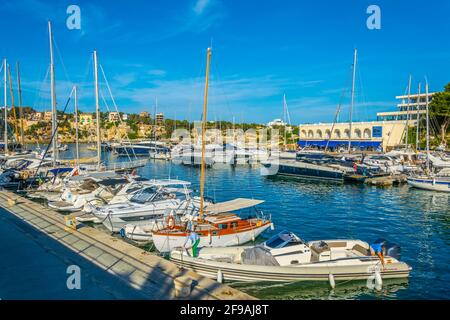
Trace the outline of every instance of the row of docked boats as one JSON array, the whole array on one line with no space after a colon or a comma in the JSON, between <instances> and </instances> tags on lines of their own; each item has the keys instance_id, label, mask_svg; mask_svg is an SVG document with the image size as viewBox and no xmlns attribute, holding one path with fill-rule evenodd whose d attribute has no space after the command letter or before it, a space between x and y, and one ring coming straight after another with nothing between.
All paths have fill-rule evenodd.
<instances>
[{"instance_id":1,"label":"row of docked boats","mask_svg":"<svg viewBox=\"0 0 450 320\"><path fill-rule=\"evenodd\" d=\"M239 198L217 203L204 196L204 187L206 162L205 139L202 135L200 190L199 195L194 194L189 182L178 180L157 180L145 179L135 174L125 174L94 172L78 175L76 169L69 172L61 173L27 193L30 197L45 199L52 208L59 211L69 211L76 215L79 221L101 223L111 232L118 233L132 241L151 241L159 252L168 254L170 259L183 268L190 268L208 277L232 281L294 281L307 280L330 281L366 279L401 278L408 277L411 268L399 259L399 247L382 240L374 242L384 248L384 256L374 256L369 243L359 240L319 240L306 242L291 232L283 231L260 244L255 244L255 240L265 231L274 228L271 215L259 210L262 200ZM206 99L203 111L203 129L206 123ZM209 70L211 51L207 51L207 70ZM205 85L208 87L208 71Z\"/></svg>"}]
</instances>

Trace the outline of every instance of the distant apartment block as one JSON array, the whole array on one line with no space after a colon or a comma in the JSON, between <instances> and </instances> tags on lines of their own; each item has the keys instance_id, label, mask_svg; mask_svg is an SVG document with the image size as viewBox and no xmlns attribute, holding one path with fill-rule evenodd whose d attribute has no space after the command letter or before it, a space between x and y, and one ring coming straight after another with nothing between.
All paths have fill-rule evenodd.
<instances>
[{"instance_id":1,"label":"distant apartment block","mask_svg":"<svg viewBox=\"0 0 450 320\"><path fill-rule=\"evenodd\" d=\"M160 126L163 125L164 121L164 115L163 113L160 113L156 114L156 125Z\"/></svg>"},{"instance_id":2,"label":"distant apartment block","mask_svg":"<svg viewBox=\"0 0 450 320\"><path fill-rule=\"evenodd\" d=\"M108 121L111 122L115 122L120 121L120 113L118 112L109 112L108 117Z\"/></svg>"},{"instance_id":3,"label":"distant apartment block","mask_svg":"<svg viewBox=\"0 0 450 320\"><path fill-rule=\"evenodd\" d=\"M80 126L89 126L93 125L94 121L92 114L80 114L80 118L79 122Z\"/></svg>"},{"instance_id":4,"label":"distant apartment block","mask_svg":"<svg viewBox=\"0 0 450 320\"><path fill-rule=\"evenodd\" d=\"M142 118L149 118L150 116L148 112L144 111L142 112L140 112L139 116Z\"/></svg>"}]
</instances>

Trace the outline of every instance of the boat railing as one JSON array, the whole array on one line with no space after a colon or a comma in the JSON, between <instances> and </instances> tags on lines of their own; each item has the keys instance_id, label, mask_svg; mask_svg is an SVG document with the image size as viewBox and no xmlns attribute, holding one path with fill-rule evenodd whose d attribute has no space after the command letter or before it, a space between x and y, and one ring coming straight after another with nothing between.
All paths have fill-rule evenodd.
<instances>
[{"instance_id":1,"label":"boat railing","mask_svg":"<svg viewBox=\"0 0 450 320\"><path fill-rule=\"evenodd\" d=\"M145 166L149 159L137 159L135 160L123 162L114 162L109 164L105 166L108 171L110 170L115 171L120 170L131 169Z\"/></svg>"}]
</instances>

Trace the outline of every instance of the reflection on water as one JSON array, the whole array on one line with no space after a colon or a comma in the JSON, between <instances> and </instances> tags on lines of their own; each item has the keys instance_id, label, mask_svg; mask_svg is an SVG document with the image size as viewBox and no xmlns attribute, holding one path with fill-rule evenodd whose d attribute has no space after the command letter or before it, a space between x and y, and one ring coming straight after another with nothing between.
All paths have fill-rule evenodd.
<instances>
[{"instance_id":1,"label":"reflection on water","mask_svg":"<svg viewBox=\"0 0 450 320\"><path fill-rule=\"evenodd\" d=\"M366 281L337 282L335 288L331 289L330 285L326 282L309 282L273 283L257 282L252 284L246 283L231 283L230 285L234 287L245 291L250 294L263 299L281 299L285 300L310 299L384 299L394 299L399 291L407 289L408 283L408 279L388 279L383 282L383 288L379 291L367 288Z\"/></svg>"}]
</instances>

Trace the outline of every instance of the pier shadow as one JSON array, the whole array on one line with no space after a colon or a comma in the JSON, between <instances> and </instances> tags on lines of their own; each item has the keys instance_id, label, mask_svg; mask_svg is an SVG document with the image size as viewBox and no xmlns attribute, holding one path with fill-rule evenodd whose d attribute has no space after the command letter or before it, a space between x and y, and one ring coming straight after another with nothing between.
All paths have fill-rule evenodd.
<instances>
[{"instance_id":1,"label":"pier shadow","mask_svg":"<svg viewBox=\"0 0 450 320\"><path fill-rule=\"evenodd\" d=\"M187 275L189 271L185 269L179 269L170 276L164 273L166 267L164 261L155 264L150 272L146 272L140 269L117 271L114 266L121 263L120 259L111 264L107 270L96 264L102 257L97 257L92 261L82 256L48 235L10 213L6 209L0 208L0 251L4 259L0 259L0 298L4 300L16 299L23 300L59 299L64 300L115 300L119 299L148 300L167 300L178 299L174 294L174 278ZM200 288L198 281L192 281L192 294L187 298L179 299L214 299L209 292L221 287L221 284L212 281L210 286ZM72 274L67 272L67 268L72 265L79 266L81 273L80 289L69 289L67 285L68 279ZM91 245L78 252L87 252Z\"/></svg>"}]
</instances>

